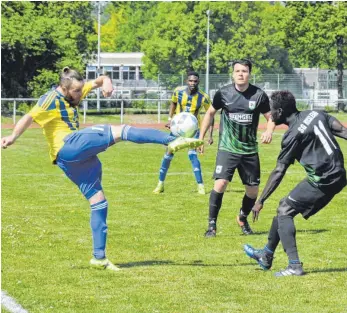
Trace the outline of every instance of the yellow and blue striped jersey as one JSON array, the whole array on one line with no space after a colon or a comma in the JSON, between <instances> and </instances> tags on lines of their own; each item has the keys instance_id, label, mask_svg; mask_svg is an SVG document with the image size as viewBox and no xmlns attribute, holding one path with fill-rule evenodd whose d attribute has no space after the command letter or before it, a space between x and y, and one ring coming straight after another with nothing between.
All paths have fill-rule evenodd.
<instances>
[{"instance_id":1,"label":"yellow and blue striped jersey","mask_svg":"<svg viewBox=\"0 0 347 313\"><path fill-rule=\"evenodd\" d=\"M200 126L200 111L203 106L206 112L211 104L210 98L204 91L198 90L195 94L191 95L189 93L188 86L184 86L178 87L174 90L172 97L172 102L177 104L176 110L176 114L183 112L188 112L196 116L198 120Z\"/></svg>"},{"instance_id":2,"label":"yellow and blue striped jersey","mask_svg":"<svg viewBox=\"0 0 347 313\"><path fill-rule=\"evenodd\" d=\"M56 90L52 90L40 97L40 98L35 106L33 107L29 113L33 120L43 128L43 133L47 140L50 150L50 157L53 162L56 158L57 154L64 144L63 139L69 134L79 129L79 123L78 108L71 106L61 93ZM83 87L81 100L86 97L88 93L92 90L92 82L86 82Z\"/></svg>"}]
</instances>

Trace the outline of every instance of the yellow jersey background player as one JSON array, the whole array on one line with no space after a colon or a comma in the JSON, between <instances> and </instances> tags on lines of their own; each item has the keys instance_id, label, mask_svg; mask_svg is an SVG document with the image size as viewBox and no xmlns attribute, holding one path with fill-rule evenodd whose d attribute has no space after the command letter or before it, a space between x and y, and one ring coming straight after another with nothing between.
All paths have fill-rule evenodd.
<instances>
[{"instance_id":1,"label":"yellow jersey background player","mask_svg":"<svg viewBox=\"0 0 347 313\"><path fill-rule=\"evenodd\" d=\"M183 112L187 112L196 116L200 125L200 112L203 107L205 112L210 108L211 102L209 96L198 88L199 82L199 73L191 71L187 75L187 86L178 87L174 90L170 107L169 116L169 122L166 127L170 128L170 121L174 115ZM205 189L202 176L201 165L195 149L189 149L188 155L191 162L196 181L198 185L198 194L205 194ZM164 181L174 155L168 151L166 151L161 163L159 174L159 181L157 186L152 193L159 194L164 192ZM210 128L210 134L208 142L209 144L213 144L213 127L214 123L212 121ZM195 138L199 138L199 129L195 136Z\"/></svg>"}]
</instances>

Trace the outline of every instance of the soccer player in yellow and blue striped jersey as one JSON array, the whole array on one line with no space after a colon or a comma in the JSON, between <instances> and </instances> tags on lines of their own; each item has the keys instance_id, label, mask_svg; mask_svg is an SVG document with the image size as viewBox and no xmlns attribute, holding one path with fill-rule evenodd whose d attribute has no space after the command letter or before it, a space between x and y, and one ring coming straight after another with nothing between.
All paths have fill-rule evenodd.
<instances>
[{"instance_id":1,"label":"soccer player in yellow and blue striped jersey","mask_svg":"<svg viewBox=\"0 0 347 313\"><path fill-rule=\"evenodd\" d=\"M209 96L198 87L199 83L199 73L192 71L187 74L187 86L178 87L174 90L170 107L169 116L169 123L165 126L170 129L170 122L174 114L185 112L191 113L197 117L200 127L200 112L203 107L205 112L210 108L211 102ZM189 149L188 155L191 162L196 181L198 185L198 194L205 194L205 189L203 181L200 162L195 149ZM164 183L171 161L174 155L167 151L163 157L159 173L159 181L157 186L152 193L158 194L164 192ZM208 142L209 144L213 144L213 131L214 121L212 121L210 129L210 134ZM199 130L195 137L195 138L199 138Z\"/></svg>"},{"instance_id":2,"label":"soccer player in yellow and blue striped jersey","mask_svg":"<svg viewBox=\"0 0 347 313\"><path fill-rule=\"evenodd\" d=\"M169 151L174 152L184 148L194 148L204 143L196 139L176 138L168 133L153 129L136 128L125 125L114 126L110 125L97 125L79 130L78 104L93 89L101 87L103 92L104 96L110 96L113 89L111 79L106 76L100 76L96 80L85 83L81 75L76 71L66 67L60 75L59 87L44 94L31 111L18 121L11 135L1 138L1 148L6 148L14 143L34 121L41 126L48 143L51 161L59 166L73 183L77 185L82 193L89 202L91 209L90 225L92 230L93 244L93 257L89 263L94 266L115 271L120 270L107 259L105 253L107 233L107 218L108 204L101 185L102 169L97 155L121 140L131 141L137 143L154 143L168 145Z\"/></svg>"}]
</instances>

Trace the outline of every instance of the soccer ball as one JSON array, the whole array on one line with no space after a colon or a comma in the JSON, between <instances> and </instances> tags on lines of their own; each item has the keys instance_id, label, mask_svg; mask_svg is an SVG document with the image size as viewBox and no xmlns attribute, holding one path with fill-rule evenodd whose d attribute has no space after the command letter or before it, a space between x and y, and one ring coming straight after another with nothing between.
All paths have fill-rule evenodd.
<instances>
[{"instance_id":1,"label":"soccer ball","mask_svg":"<svg viewBox=\"0 0 347 313\"><path fill-rule=\"evenodd\" d=\"M198 121L196 117L193 114L185 112L183 112L174 116L174 117L171 122L170 129L173 135L178 136L189 138L190 138L194 137L198 129Z\"/></svg>"}]
</instances>

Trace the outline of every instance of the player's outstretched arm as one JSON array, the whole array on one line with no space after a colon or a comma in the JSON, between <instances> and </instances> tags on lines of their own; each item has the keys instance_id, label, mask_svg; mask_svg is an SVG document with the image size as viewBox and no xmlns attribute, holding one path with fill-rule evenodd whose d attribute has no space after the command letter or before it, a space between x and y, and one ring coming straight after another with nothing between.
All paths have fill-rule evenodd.
<instances>
[{"instance_id":1,"label":"player's outstretched arm","mask_svg":"<svg viewBox=\"0 0 347 313\"><path fill-rule=\"evenodd\" d=\"M15 142L33 122L31 115L27 114L26 114L18 121L11 135L2 138L1 141L1 145L3 149L5 149L9 146L15 143Z\"/></svg>"},{"instance_id":2,"label":"player's outstretched arm","mask_svg":"<svg viewBox=\"0 0 347 313\"><path fill-rule=\"evenodd\" d=\"M333 118L332 120L331 127L332 133L336 136L347 140L347 128L342 125L336 118Z\"/></svg>"},{"instance_id":3,"label":"player's outstretched arm","mask_svg":"<svg viewBox=\"0 0 347 313\"><path fill-rule=\"evenodd\" d=\"M209 130L209 137L208 144L211 145L212 145L214 141L213 140L214 121L214 118L212 118L211 124Z\"/></svg>"},{"instance_id":4,"label":"player's outstretched arm","mask_svg":"<svg viewBox=\"0 0 347 313\"><path fill-rule=\"evenodd\" d=\"M102 92L105 98L106 97L110 97L112 94L113 88L112 81L109 77L105 75L102 75L100 76L92 82L92 89L94 89L102 87Z\"/></svg>"},{"instance_id":5,"label":"player's outstretched arm","mask_svg":"<svg viewBox=\"0 0 347 313\"><path fill-rule=\"evenodd\" d=\"M200 140L204 140L205 135L212 122L217 111L213 106L210 106L205 115L204 114L204 118L201 124L200 130L200 134L199 138ZM202 146L198 148L198 151L201 153L205 152L204 151L204 147Z\"/></svg>"},{"instance_id":6,"label":"player's outstretched arm","mask_svg":"<svg viewBox=\"0 0 347 313\"><path fill-rule=\"evenodd\" d=\"M259 197L252 210L253 214L253 222L257 221L261 210L266 199L269 198L272 193L276 190L283 178L289 166L288 164L280 163L282 162L277 162L276 168L274 169L270 175L262 193L260 197Z\"/></svg>"},{"instance_id":7,"label":"player's outstretched arm","mask_svg":"<svg viewBox=\"0 0 347 313\"><path fill-rule=\"evenodd\" d=\"M175 114L176 109L177 107L177 103L176 103L172 101L171 101L169 110L169 114L168 123L164 126L169 129L170 129L171 123L171 121L173 117Z\"/></svg>"}]
</instances>

